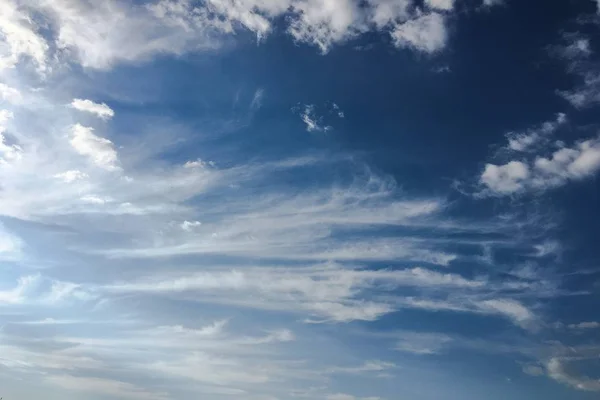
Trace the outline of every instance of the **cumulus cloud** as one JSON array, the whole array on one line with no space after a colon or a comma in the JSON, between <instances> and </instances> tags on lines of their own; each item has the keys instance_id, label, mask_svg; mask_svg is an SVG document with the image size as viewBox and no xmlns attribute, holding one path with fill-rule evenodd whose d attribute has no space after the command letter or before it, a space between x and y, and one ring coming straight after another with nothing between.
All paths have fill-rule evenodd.
<instances>
[{"instance_id":1,"label":"cumulus cloud","mask_svg":"<svg viewBox=\"0 0 600 400\"><path fill-rule=\"evenodd\" d=\"M529 191L542 191L564 185L570 181L582 180L593 176L600 168L600 140L596 138L578 142L571 147L562 146L548 157L537 156L529 162L519 161L511 161L503 165L487 164L480 178L481 185L485 187L486 193L496 195L509 195Z\"/></svg>"},{"instance_id":2,"label":"cumulus cloud","mask_svg":"<svg viewBox=\"0 0 600 400\"><path fill-rule=\"evenodd\" d=\"M557 113L555 120L547 121L537 127L535 127L524 132L511 132L507 134L508 143L507 147L509 150L521 152L537 150L542 145L547 144L550 135L554 133L560 126L564 125L567 121L566 115L563 113Z\"/></svg>"},{"instance_id":3,"label":"cumulus cloud","mask_svg":"<svg viewBox=\"0 0 600 400\"><path fill-rule=\"evenodd\" d=\"M0 98L5 101L9 103L17 103L22 100L22 96L21 92L17 89L7 85L8 84L0 83Z\"/></svg>"},{"instance_id":4,"label":"cumulus cloud","mask_svg":"<svg viewBox=\"0 0 600 400\"><path fill-rule=\"evenodd\" d=\"M392 37L396 45L430 53L437 51L445 45L447 36L443 18L438 13L422 14L407 0L393 2L386 0L369 1L362 6L354 0L319 1L313 0L293 0L232 2L211 0L201 4L187 0L157 0L146 5L125 3L114 0L99 2L73 2L69 0L48 0L22 7L14 0L4 3L0 26L10 51L0 62L0 67L12 67L24 57L33 60L40 70L48 69L53 49L59 49L58 57L69 57L87 68L109 69L118 63L129 63L147 60L158 54L180 55L190 52L219 48L227 38L241 28L253 32L260 41L274 29L274 21L286 15L287 26L283 27L293 40L317 47L322 53L326 53L334 46L373 30L385 31L392 26ZM46 40L31 18L33 14L40 14L50 21L50 34ZM427 0L428 8L449 12L453 10L454 0Z\"/></svg>"},{"instance_id":5,"label":"cumulus cloud","mask_svg":"<svg viewBox=\"0 0 600 400\"><path fill-rule=\"evenodd\" d=\"M54 175L54 177L63 181L66 183L70 183L75 181L84 179L88 177L88 175L78 170L71 170L63 172Z\"/></svg>"},{"instance_id":6,"label":"cumulus cloud","mask_svg":"<svg viewBox=\"0 0 600 400\"><path fill-rule=\"evenodd\" d=\"M28 14L15 2L11 0L2 3L0 7L0 31L2 34L2 42L8 50L0 56L0 70L14 67L24 58L30 59L35 64L37 69L41 72L45 71L47 67L47 54L49 47L42 35L38 34L38 28Z\"/></svg>"},{"instance_id":7,"label":"cumulus cloud","mask_svg":"<svg viewBox=\"0 0 600 400\"><path fill-rule=\"evenodd\" d=\"M480 178L481 183L491 190L494 193L506 195L521 191L525 186L527 180L530 176L530 172L529 168L525 163L518 161L512 161L504 165L487 164Z\"/></svg>"},{"instance_id":8,"label":"cumulus cloud","mask_svg":"<svg viewBox=\"0 0 600 400\"><path fill-rule=\"evenodd\" d=\"M89 158L98 166L107 170L112 171L119 169L117 153L112 142L105 138L95 135L93 128L84 126L76 123L71 130L71 138L70 143L76 152Z\"/></svg>"},{"instance_id":9,"label":"cumulus cloud","mask_svg":"<svg viewBox=\"0 0 600 400\"><path fill-rule=\"evenodd\" d=\"M444 16L440 13L432 12L433 13L424 14L400 24L396 25L390 33L396 46L401 47L408 47L426 53L432 54L442 49L446 45L448 33L447 33Z\"/></svg>"},{"instance_id":10,"label":"cumulus cloud","mask_svg":"<svg viewBox=\"0 0 600 400\"><path fill-rule=\"evenodd\" d=\"M455 0L426 0L425 2L429 7L440 10L448 11L453 9L454 7Z\"/></svg>"},{"instance_id":11,"label":"cumulus cloud","mask_svg":"<svg viewBox=\"0 0 600 400\"><path fill-rule=\"evenodd\" d=\"M86 99L79 99L77 98L72 100L71 107L77 110L93 114L97 116L102 119L109 119L114 116L114 112L109 106L104 103L96 103L90 100Z\"/></svg>"}]
</instances>

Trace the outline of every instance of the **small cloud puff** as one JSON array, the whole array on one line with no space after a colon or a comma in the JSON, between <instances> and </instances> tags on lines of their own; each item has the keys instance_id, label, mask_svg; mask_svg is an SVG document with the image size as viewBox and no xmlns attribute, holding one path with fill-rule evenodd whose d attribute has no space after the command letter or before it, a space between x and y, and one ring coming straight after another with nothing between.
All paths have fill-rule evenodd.
<instances>
[{"instance_id":1,"label":"small cloud puff","mask_svg":"<svg viewBox=\"0 0 600 400\"><path fill-rule=\"evenodd\" d=\"M120 169L118 165L118 158L117 153L112 142L105 138L95 135L93 128L77 124L72 127L71 132L72 137L70 141L71 145L77 153L86 156L93 161L93 163L102 168L111 171Z\"/></svg>"},{"instance_id":2,"label":"small cloud puff","mask_svg":"<svg viewBox=\"0 0 600 400\"><path fill-rule=\"evenodd\" d=\"M87 99L82 99L76 98L71 102L71 107L77 110L93 114L97 116L102 119L109 119L114 116L114 112L107 104L103 103L96 103L92 101Z\"/></svg>"}]
</instances>

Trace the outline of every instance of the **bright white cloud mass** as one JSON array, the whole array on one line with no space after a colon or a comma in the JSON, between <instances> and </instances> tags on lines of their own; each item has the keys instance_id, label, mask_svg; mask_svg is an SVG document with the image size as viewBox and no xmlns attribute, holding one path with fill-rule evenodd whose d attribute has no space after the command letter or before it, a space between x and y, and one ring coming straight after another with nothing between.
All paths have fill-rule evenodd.
<instances>
[{"instance_id":1,"label":"bright white cloud mass","mask_svg":"<svg viewBox=\"0 0 600 400\"><path fill-rule=\"evenodd\" d=\"M71 104L72 107L78 110L94 114L99 117L103 119L111 119L114 115L114 111L108 106L104 103L99 104L87 99L74 99Z\"/></svg>"},{"instance_id":2,"label":"bright white cloud mass","mask_svg":"<svg viewBox=\"0 0 600 400\"><path fill-rule=\"evenodd\" d=\"M593 0L578 3L444 0L239 0L126 0L6 0L0 3L0 398L96 399L391 400L419 400L588 399L600 393L598 323L598 175L600 168L600 136L595 109L600 101L597 6ZM530 26L531 15L539 15L539 27Z\"/></svg>"}]
</instances>

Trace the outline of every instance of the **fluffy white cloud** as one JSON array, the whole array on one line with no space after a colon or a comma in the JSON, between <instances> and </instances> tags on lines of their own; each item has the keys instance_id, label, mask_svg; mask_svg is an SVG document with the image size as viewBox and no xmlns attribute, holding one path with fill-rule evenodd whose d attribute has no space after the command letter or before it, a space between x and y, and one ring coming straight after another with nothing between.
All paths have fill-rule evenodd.
<instances>
[{"instance_id":1,"label":"fluffy white cloud","mask_svg":"<svg viewBox=\"0 0 600 400\"><path fill-rule=\"evenodd\" d=\"M20 60L25 57L30 58L36 65L39 71L45 71L47 66L46 61L47 54L49 47L43 37L37 32L37 28L31 18L15 1L3 1L0 5L0 28L1 36L0 43L4 44L0 54L0 70L15 67Z\"/></svg>"},{"instance_id":2,"label":"fluffy white cloud","mask_svg":"<svg viewBox=\"0 0 600 400\"><path fill-rule=\"evenodd\" d=\"M181 228L186 231L192 231L193 229L202 225L200 221L189 221L185 220L181 225Z\"/></svg>"},{"instance_id":3,"label":"fluffy white cloud","mask_svg":"<svg viewBox=\"0 0 600 400\"><path fill-rule=\"evenodd\" d=\"M18 89L11 87L4 83L0 83L0 98L5 101L11 103L17 103L22 99L22 95L20 91Z\"/></svg>"},{"instance_id":4,"label":"fluffy white cloud","mask_svg":"<svg viewBox=\"0 0 600 400\"><path fill-rule=\"evenodd\" d=\"M436 9L447 11L452 10L454 7L455 0L426 0L425 3L430 7Z\"/></svg>"},{"instance_id":5,"label":"fluffy white cloud","mask_svg":"<svg viewBox=\"0 0 600 400\"><path fill-rule=\"evenodd\" d=\"M371 7L368 16L370 22L375 24L376 27L380 29L385 28L389 25L395 24L398 21L404 21L408 20L411 14L408 9L411 5L411 0L367 0Z\"/></svg>"},{"instance_id":6,"label":"fluffy white cloud","mask_svg":"<svg viewBox=\"0 0 600 400\"><path fill-rule=\"evenodd\" d=\"M396 46L401 47L406 47L427 53L434 53L445 47L447 41L448 35L445 23L445 17L439 13L433 12L424 14L400 24L395 25L390 34Z\"/></svg>"},{"instance_id":7,"label":"fluffy white cloud","mask_svg":"<svg viewBox=\"0 0 600 400\"><path fill-rule=\"evenodd\" d=\"M75 181L84 179L88 177L88 175L78 170L70 170L61 173L55 174L54 177L63 181L66 183L70 183Z\"/></svg>"},{"instance_id":8,"label":"fluffy white cloud","mask_svg":"<svg viewBox=\"0 0 600 400\"><path fill-rule=\"evenodd\" d=\"M75 124L71 130L71 134L70 145L80 154L89 157L96 165L107 170L113 171L119 169L117 153L112 142L105 138L100 137L94 134L94 128L83 126L79 124Z\"/></svg>"},{"instance_id":9,"label":"fluffy white cloud","mask_svg":"<svg viewBox=\"0 0 600 400\"><path fill-rule=\"evenodd\" d=\"M534 181L534 185L543 187L559 185L570 179L582 179L593 175L600 167L600 139L593 139L582 141L572 148L562 148L553 153L551 158L546 158L540 157L535 160L534 167L539 174Z\"/></svg>"},{"instance_id":10,"label":"fluffy white cloud","mask_svg":"<svg viewBox=\"0 0 600 400\"><path fill-rule=\"evenodd\" d=\"M308 43L316 46L325 54L333 45L347 40L366 30L358 3L352 0L299 0L291 3L291 8L295 13L287 30L295 40Z\"/></svg>"},{"instance_id":11,"label":"fluffy white cloud","mask_svg":"<svg viewBox=\"0 0 600 400\"><path fill-rule=\"evenodd\" d=\"M87 68L108 69L118 63L129 63L147 60L158 54L179 54L217 48L241 27L255 33L260 41L273 30L275 20L285 16L287 24L284 28L293 40L315 46L324 54L334 46L371 30L387 30L392 26L392 37L396 45L430 53L440 50L448 40L443 17L435 13L422 15L411 0L392 1L388 0L372 0L362 5L354 0L254 0L235 1L213 0L202 3L185 0L157 0L144 5L111 0L98 3L72 0L44 0L24 7L16 0L4 1L0 15L0 27L9 50L7 55L0 59L0 66L12 67L24 57L32 58L40 71L48 70L49 61L69 57ZM41 15L51 23L47 43L31 15ZM429 8L444 11L452 11L454 0L427 0ZM51 55L55 47L61 51Z\"/></svg>"},{"instance_id":12,"label":"fluffy white cloud","mask_svg":"<svg viewBox=\"0 0 600 400\"><path fill-rule=\"evenodd\" d=\"M72 101L71 106L72 107L77 110L93 114L97 116L102 119L109 119L114 116L114 112L109 106L104 103L99 104L87 99L79 99L77 98Z\"/></svg>"},{"instance_id":13,"label":"fluffy white cloud","mask_svg":"<svg viewBox=\"0 0 600 400\"><path fill-rule=\"evenodd\" d=\"M511 161L503 165L487 164L480 178L480 183L486 188L483 194L506 195L528 191L541 191L556 187L561 186L572 180L581 180L593 176L600 168L600 139L595 138L578 142L572 147L565 147L562 143L560 148L552 153L549 158L538 156L529 163L521 161ZM524 141L520 140L519 146L523 145Z\"/></svg>"},{"instance_id":14,"label":"fluffy white cloud","mask_svg":"<svg viewBox=\"0 0 600 400\"><path fill-rule=\"evenodd\" d=\"M504 165L487 164L480 178L480 182L488 188L494 193L506 195L520 191L525 187L526 181L530 175L529 167L521 161L512 161Z\"/></svg>"},{"instance_id":15,"label":"fluffy white cloud","mask_svg":"<svg viewBox=\"0 0 600 400\"><path fill-rule=\"evenodd\" d=\"M555 132L560 126L564 125L567 121L566 115L563 113L557 113L555 120L545 122L538 127L522 132L511 132L506 135L508 140L508 149L521 152L535 150L540 145L546 144L549 135Z\"/></svg>"}]
</instances>

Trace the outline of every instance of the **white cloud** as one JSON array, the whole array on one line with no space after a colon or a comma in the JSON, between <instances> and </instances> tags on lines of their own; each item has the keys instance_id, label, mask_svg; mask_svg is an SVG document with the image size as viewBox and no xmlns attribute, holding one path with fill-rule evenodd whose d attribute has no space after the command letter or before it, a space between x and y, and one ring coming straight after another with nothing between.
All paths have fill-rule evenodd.
<instances>
[{"instance_id":1,"label":"white cloud","mask_svg":"<svg viewBox=\"0 0 600 400\"><path fill-rule=\"evenodd\" d=\"M580 329L582 330L587 329L593 329L600 328L600 322L592 321L585 321L587 322L583 322L575 324L571 324L567 325L568 328L577 330Z\"/></svg>"},{"instance_id":2,"label":"white cloud","mask_svg":"<svg viewBox=\"0 0 600 400\"><path fill-rule=\"evenodd\" d=\"M22 148L17 144L6 144L6 138L3 132L6 132L8 123L14 117L12 112L5 110L0 110L0 166L12 163L21 159L22 155Z\"/></svg>"},{"instance_id":3,"label":"white cloud","mask_svg":"<svg viewBox=\"0 0 600 400\"><path fill-rule=\"evenodd\" d=\"M426 0L425 3L431 8L437 9L440 10L449 11L453 9L454 7L455 0Z\"/></svg>"},{"instance_id":4,"label":"white cloud","mask_svg":"<svg viewBox=\"0 0 600 400\"><path fill-rule=\"evenodd\" d=\"M71 106L77 110L93 114L97 116L102 119L109 119L114 116L114 112L109 106L104 103L99 104L87 99L79 99L77 98L72 100Z\"/></svg>"},{"instance_id":5,"label":"white cloud","mask_svg":"<svg viewBox=\"0 0 600 400\"><path fill-rule=\"evenodd\" d=\"M32 58L40 70L47 69L49 59L56 60L73 59L86 68L109 69L119 63L132 63L148 60L159 54L181 55L190 52L219 48L227 38L241 28L252 31L260 41L273 30L275 20L286 17L287 26L283 27L295 41L315 46L324 54L334 46L371 30L386 30L390 26L394 27L392 36L397 45L431 53L444 46L447 34L441 17L437 14L420 15L418 10L412 8L409 0L394 1L386 0L370 1L363 6L353 0L247 0L239 2L212 0L200 4L187 0L159 0L146 5L125 3L114 0L99 2L73 2L69 0L47 0L21 8L15 0L4 2L0 27L10 50L9 55L0 60L0 65L11 68L24 56ZM43 15L49 22L48 43L39 32L31 15ZM445 11L453 10L453 0L427 0L430 8Z\"/></svg>"},{"instance_id":6,"label":"white cloud","mask_svg":"<svg viewBox=\"0 0 600 400\"><path fill-rule=\"evenodd\" d=\"M555 186L563 184L568 180L574 180L586 178L594 174L600 167L600 139L592 139L580 142L572 148L562 148L553 153L551 158L537 158L533 164L538 175L534 181L534 185L542 187L551 186Z\"/></svg>"},{"instance_id":7,"label":"white cloud","mask_svg":"<svg viewBox=\"0 0 600 400\"><path fill-rule=\"evenodd\" d=\"M483 5L487 7L495 6L496 5L503 5L505 0L483 0Z\"/></svg>"},{"instance_id":8,"label":"white cloud","mask_svg":"<svg viewBox=\"0 0 600 400\"><path fill-rule=\"evenodd\" d=\"M107 170L112 171L119 169L117 153L112 142L109 140L98 136L93 133L95 129L77 124L72 127L71 132L72 136L70 142L72 147L80 154L88 157L98 166Z\"/></svg>"},{"instance_id":9,"label":"white cloud","mask_svg":"<svg viewBox=\"0 0 600 400\"><path fill-rule=\"evenodd\" d=\"M446 26L445 18L441 13L432 12L424 14L400 24L395 25L393 29L390 33L394 42L397 47L406 47L430 54L434 53L445 47L448 37Z\"/></svg>"},{"instance_id":10,"label":"white cloud","mask_svg":"<svg viewBox=\"0 0 600 400\"><path fill-rule=\"evenodd\" d=\"M199 159L192 161L188 161L184 164L184 168L203 168L214 167L215 163L212 161L205 161L201 159Z\"/></svg>"},{"instance_id":11,"label":"white cloud","mask_svg":"<svg viewBox=\"0 0 600 400\"><path fill-rule=\"evenodd\" d=\"M317 116L316 113L315 105L308 104L303 107L303 111L300 114L302 120L306 125L306 129L308 132L319 131L327 131L332 129L332 127L327 125L322 125L322 118Z\"/></svg>"},{"instance_id":12,"label":"white cloud","mask_svg":"<svg viewBox=\"0 0 600 400\"><path fill-rule=\"evenodd\" d=\"M33 61L39 71L45 71L47 66L46 61L47 54L49 47L43 37L37 32L37 28L31 19L16 2L11 0L0 3L0 30L2 38L0 42L4 44L8 51L0 56L0 70L7 68L12 68L16 66L22 58L27 57Z\"/></svg>"},{"instance_id":13,"label":"white cloud","mask_svg":"<svg viewBox=\"0 0 600 400\"><path fill-rule=\"evenodd\" d=\"M369 19L371 23L374 23L377 28L382 29L394 24L398 21L404 21L408 19L412 13L408 12L411 5L411 0L367 0L371 7L369 11Z\"/></svg>"},{"instance_id":14,"label":"white cloud","mask_svg":"<svg viewBox=\"0 0 600 400\"><path fill-rule=\"evenodd\" d=\"M78 2L74 4L68 0L46 0L35 7L36 11L42 12L53 21L56 28L54 39L58 48L69 51L83 67L102 69L108 69L117 63L143 61L162 53L177 55L198 49L214 48L219 45L218 40L211 40L209 32L218 28L208 18L206 10L203 15L194 13L188 2L159 1L151 6L134 5L112 0L100 2Z\"/></svg>"},{"instance_id":15,"label":"white cloud","mask_svg":"<svg viewBox=\"0 0 600 400\"><path fill-rule=\"evenodd\" d=\"M513 157L517 151L522 159L509 161L505 164L499 165L487 163L479 179L479 185L484 188L477 196L495 195L500 196L517 194L527 192L539 192L564 185L570 181L581 180L591 177L600 169L600 138L593 138L576 142L570 148L562 141L551 142L549 136L567 122L566 114L558 113L554 120L548 121L524 132L511 132L507 134L508 143L495 157ZM544 157L542 154L553 150L549 157Z\"/></svg>"},{"instance_id":16,"label":"white cloud","mask_svg":"<svg viewBox=\"0 0 600 400\"><path fill-rule=\"evenodd\" d=\"M255 91L253 98L250 104L250 109L255 110L259 109L262 105L263 100L264 96L264 89L260 88Z\"/></svg>"},{"instance_id":17,"label":"white cloud","mask_svg":"<svg viewBox=\"0 0 600 400\"><path fill-rule=\"evenodd\" d=\"M580 180L593 176L600 168L600 139L590 139L578 143L571 147L563 147L553 153L550 158L537 157L530 166L521 161L512 161L504 165L499 166L488 163L479 181L492 193L498 195L506 195L521 192L527 190L538 191L561 186L572 180Z\"/></svg>"},{"instance_id":18,"label":"white cloud","mask_svg":"<svg viewBox=\"0 0 600 400\"><path fill-rule=\"evenodd\" d=\"M540 376L544 375L545 371L544 370L541 366L537 365L524 365L522 368L524 373L528 375L535 376Z\"/></svg>"},{"instance_id":19,"label":"white cloud","mask_svg":"<svg viewBox=\"0 0 600 400\"><path fill-rule=\"evenodd\" d=\"M4 83L0 83L0 98L5 101L11 103L17 103L21 101L22 99L22 95L20 91L18 89L11 87Z\"/></svg>"},{"instance_id":20,"label":"white cloud","mask_svg":"<svg viewBox=\"0 0 600 400\"><path fill-rule=\"evenodd\" d=\"M0 223L0 259L9 259L19 254L23 246L22 240L14 235L4 230L4 227Z\"/></svg>"},{"instance_id":21,"label":"white cloud","mask_svg":"<svg viewBox=\"0 0 600 400\"><path fill-rule=\"evenodd\" d=\"M511 320L516 324L524 328L528 328L533 327L532 323L535 323L536 317L529 309L517 301L509 299L494 299L490 300L481 301L477 306L484 312L497 313L503 315Z\"/></svg>"},{"instance_id":22,"label":"white cloud","mask_svg":"<svg viewBox=\"0 0 600 400\"><path fill-rule=\"evenodd\" d=\"M527 330L537 330L539 327L538 317L527 307L517 300L505 298L491 299L481 299L476 295L473 296L451 298L444 300L432 300L428 298L420 298L408 297L400 299L398 303L398 307L411 308L433 311L443 311L469 313L500 316L508 319L516 325ZM510 287L509 282L506 287Z\"/></svg>"},{"instance_id":23,"label":"white cloud","mask_svg":"<svg viewBox=\"0 0 600 400\"><path fill-rule=\"evenodd\" d=\"M78 170L67 170L69 171L62 172L54 175L54 177L63 181L66 183L70 183L75 181L82 180L88 178L87 174Z\"/></svg>"},{"instance_id":24,"label":"white cloud","mask_svg":"<svg viewBox=\"0 0 600 400\"><path fill-rule=\"evenodd\" d=\"M578 376L566 370L564 363L570 360L558 357L553 358L549 359L545 366L547 371L548 376L557 381L577 389L585 391L600 392L600 379L587 377L588 376Z\"/></svg>"},{"instance_id":25,"label":"white cloud","mask_svg":"<svg viewBox=\"0 0 600 400\"><path fill-rule=\"evenodd\" d=\"M309 268L272 268L258 267L239 270L219 270L174 278L156 277L139 282L116 284L105 289L112 292L135 293L170 293L193 294L198 301L212 301L225 304L233 304L262 309L276 309L299 313L307 313L309 317L320 318L324 321L345 322L355 320L372 320L395 310L394 301L376 300L366 301L361 298L372 290L385 291L392 290L397 287L450 288L476 289L485 287L485 282L468 280L457 275L429 271L419 268L394 271L389 270L377 271L345 269L336 265L319 265Z\"/></svg>"},{"instance_id":26,"label":"white cloud","mask_svg":"<svg viewBox=\"0 0 600 400\"><path fill-rule=\"evenodd\" d=\"M5 291L0 291L0 304L19 304L24 302L28 300L28 294L37 287L40 282L40 276L36 275L29 276L25 276L18 279L17 286L13 289Z\"/></svg>"},{"instance_id":27,"label":"white cloud","mask_svg":"<svg viewBox=\"0 0 600 400\"><path fill-rule=\"evenodd\" d=\"M336 103L333 103L332 107L333 107L334 112L336 112L338 117L340 118L344 118L345 116L344 112L340 108Z\"/></svg>"},{"instance_id":28,"label":"white cloud","mask_svg":"<svg viewBox=\"0 0 600 400\"><path fill-rule=\"evenodd\" d=\"M397 368L397 365L393 363L377 360L373 360L371 361L367 361L363 364L359 366L353 367L338 367L330 368L329 372L336 374L362 374L372 372L381 372L386 371Z\"/></svg>"},{"instance_id":29,"label":"white cloud","mask_svg":"<svg viewBox=\"0 0 600 400\"><path fill-rule=\"evenodd\" d=\"M327 53L333 45L347 40L366 30L362 20L361 12L357 3L351 0L301 0L292 2L291 7L295 14L287 30L295 40L308 43L317 46L323 53Z\"/></svg>"},{"instance_id":30,"label":"white cloud","mask_svg":"<svg viewBox=\"0 0 600 400\"><path fill-rule=\"evenodd\" d=\"M187 220L182 223L181 224L181 228L186 231L192 231L195 230L193 229L202 225L200 221L187 221Z\"/></svg>"},{"instance_id":31,"label":"white cloud","mask_svg":"<svg viewBox=\"0 0 600 400\"><path fill-rule=\"evenodd\" d=\"M540 145L546 144L548 136L556 131L560 126L565 124L567 120L565 113L557 113L555 120L545 122L538 127L530 129L525 132L511 132L507 134L508 144L508 149L520 152L534 150Z\"/></svg>"},{"instance_id":32,"label":"white cloud","mask_svg":"<svg viewBox=\"0 0 600 400\"><path fill-rule=\"evenodd\" d=\"M580 83L576 84L572 89L563 90L559 90L558 93L575 107L580 108L588 107L600 101L600 76L598 73L597 64L591 60L592 51L589 38L580 33L568 33L563 35L562 43L556 46L551 46L551 53L562 60L566 66L567 72L579 78Z\"/></svg>"},{"instance_id":33,"label":"white cloud","mask_svg":"<svg viewBox=\"0 0 600 400\"><path fill-rule=\"evenodd\" d=\"M486 164L485 168L479 181L494 193L503 195L510 194L523 190L530 175L529 167L525 163L518 161L512 161L504 165Z\"/></svg>"}]
</instances>

